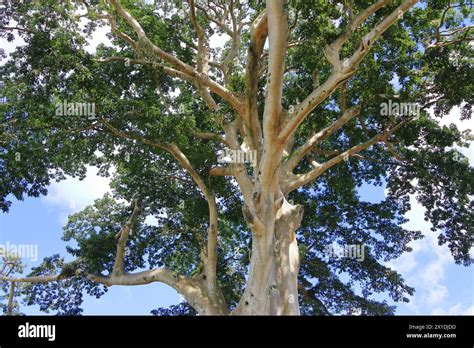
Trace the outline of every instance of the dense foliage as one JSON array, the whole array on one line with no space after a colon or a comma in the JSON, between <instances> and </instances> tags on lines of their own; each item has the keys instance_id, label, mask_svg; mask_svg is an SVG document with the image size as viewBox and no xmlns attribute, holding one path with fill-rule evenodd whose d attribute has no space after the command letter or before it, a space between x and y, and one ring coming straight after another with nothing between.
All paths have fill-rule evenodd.
<instances>
[{"instance_id":1,"label":"dense foliage","mask_svg":"<svg viewBox=\"0 0 474 348\"><path fill-rule=\"evenodd\" d=\"M0 10L0 38L10 41L25 40L0 66L1 93L6 102L0 105L0 206L5 213L12 208L10 199L47 194L47 187L53 180L63 180L66 175L83 178L88 165L99 166L101 175L111 176L113 192L70 218L63 231L68 253L76 259L73 277L46 284L31 284L23 288L26 304L38 304L44 312L79 315L84 292L100 298L107 289L80 276L84 273L108 274L113 268L117 240L115 236L131 213L130 201L140 196L144 211L132 227L125 264L128 273L162 266L189 277L201 273L200 247L206 243L209 211L201 192L169 153L137 139L144 138L154 143L175 142L219 200L218 280L228 305L233 309L241 296L249 266L251 233L241 213L242 197L233 179L209 176L209 169L216 165L221 143L195 138L194 132L220 132L220 122L235 117L227 102L215 95L221 113L210 112L192 84L167 75L160 66L136 64L127 60L99 61L110 56L137 59L150 56L145 43L138 53L125 41L110 34L111 44L100 44L94 53L87 46L97 27L108 23L93 14L110 8L107 1L6 0ZM422 238L421 232L403 228L411 194L426 208L426 219L431 222L441 244L448 245L457 264L470 265L474 218L474 170L457 146L466 146L471 136L453 126L439 126L440 119L447 116L454 106L461 106L463 120L470 121L474 94L472 44L463 30L450 39L457 42L426 49L426 43L439 29L451 30L473 22L473 12L468 2L453 2L447 12L447 1L422 1L382 35L347 84L320 104L298 130L294 146L302 144L310 134L329 125L341 115L338 100L344 92L349 105L361 105L360 115L322 143L312 159L325 160L329 152L351 147L402 121L404 116L381 116L380 105L390 99L421 104L421 116L408 122L395 133L392 142L399 159L381 143L328 170L322 177L290 194L291 201L304 206L303 222L297 233L301 259L299 299L302 313L310 315L346 314L356 309L367 315L394 314L396 307L372 299L372 294L385 293L395 302L407 302L414 291L399 274L386 266L386 262L410 251L409 242ZM283 106L288 109L310 93L318 81L324 82L333 70L321 49L335 38L348 21L347 1L331 0L288 1L291 30L285 78ZM151 41L189 65L195 65L195 31L179 0L165 2L167 7L159 10L149 1L124 0L120 3L139 21ZM242 30L242 43L226 75L214 69L211 77L220 82L227 80L228 89L241 95L245 87L245 60L250 37L248 24ZM362 263L350 258L326 258L325 251L327 244L364 244L368 253ZM367 20L344 47L343 56L357 49L357 40L401 2L394 1ZM62 102L95 103L95 117L56 116L57 104ZM53 274L65 269L65 260L56 254L34 269L30 276ZM360 189L363 184L386 185L386 198L376 204L362 200ZM264 1L234 1L240 16L251 22L264 7ZM184 304L151 311L155 315L196 314L190 305ZM197 17L207 37L219 34L219 30L201 10ZM213 58L224 57L231 50L230 43L220 42L210 50ZM258 108L263 111L265 88L263 76L258 92ZM124 34L134 37L132 29L118 16L117 25ZM355 1L351 10L357 13L369 6L373 1ZM302 173L312 169L309 157L300 163L294 172ZM108 125L128 135L118 136ZM84 2L89 6L87 17ZM24 30L7 29L14 26Z\"/></svg>"}]
</instances>

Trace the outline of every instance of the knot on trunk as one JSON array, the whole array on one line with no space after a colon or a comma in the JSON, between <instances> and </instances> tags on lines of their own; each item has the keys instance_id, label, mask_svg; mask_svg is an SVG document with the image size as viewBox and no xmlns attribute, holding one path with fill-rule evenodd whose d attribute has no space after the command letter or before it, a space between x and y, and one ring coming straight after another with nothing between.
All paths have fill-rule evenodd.
<instances>
[{"instance_id":1,"label":"knot on trunk","mask_svg":"<svg viewBox=\"0 0 474 348\"><path fill-rule=\"evenodd\" d=\"M265 227L262 223L257 217L254 211L252 211L248 205L244 204L242 208L243 217L247 223L251 228L254 235L258 237L259 236L263 235L265 231Z\"/></svg>"},{"instance_id":2,"label":"knot on trunk","mask_svg":"<svg viewBox=\"0 0 474 348\"><path fill-rule=\"evenodd\" d=\"M255 215L246 204L244 204L242 210L244 219L249 225L253 225L253 224L255 220Z\"/></svg>"}]
</instances>

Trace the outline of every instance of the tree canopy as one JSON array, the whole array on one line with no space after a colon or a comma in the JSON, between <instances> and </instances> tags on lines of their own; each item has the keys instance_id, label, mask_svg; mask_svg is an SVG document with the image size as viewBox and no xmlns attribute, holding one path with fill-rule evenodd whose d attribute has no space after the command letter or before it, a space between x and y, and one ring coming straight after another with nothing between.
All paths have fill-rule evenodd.
<instances>
[{"instance_id":1,"label":"tree canopy","mask_svg":"<svg viewBox=\"0 0 474 348\"><path fill-rule=\"evenodd\" d=\"M386 293L394 302L407 302L415 290L385 263L411 251L409 243L423 237L421 232L404 228L411 195L426 208L425 218L439 236L439 245L447 244L456 263L470 266L474 228L474 170L458 148L467 146L473 135L439 123L456 106L461 108L463 121L471 120L473 99L472 4L466 1L238 0L140 1L122 0L6 0L0 10L0 38L12 41L21 37L26 43L15 50L0 68L1 93L0 146L0 206L5 213L11 209L11 198L46 195L49 183L70 176L84 178L88 166L97 166L101 175L112 177L112 192L69 218L62 237L75 261L67 264L59 254L47 258L26 277L2 277L2 284L26 282L21 289L26 304L39 304L42 310L61 314L80 315L83 295L104 296L108 286L165 282L182 294L187 301L171 308L151 309L153 314L239 313L266 314L265 310L242 311L254 295L253 274L259 279L257 241L275 235L266 245L275 248L276 280L272 280L282 297L290 295L303 315L348 314L356 309L367 315L392 315L396 309L386 301L373 300L373 294ZM327 245L365 245L365 260L326 257ZM386 197L376 204L363 200L359 190L364 183L386 187ZM57 115L57 108L62 104L94 105L94 113ZM101 43L93 53L88 47L98 27L110 27L109 43ZM227 156L226 164L219 161L230 149L246 155L255 151L256 166ZM381 112L383 106L406 104L418 106L417 113ZM272 299L270 314L296 313L288 305ZM258 294L272 296L273 284Z\"/></svg>"}]
</instances>

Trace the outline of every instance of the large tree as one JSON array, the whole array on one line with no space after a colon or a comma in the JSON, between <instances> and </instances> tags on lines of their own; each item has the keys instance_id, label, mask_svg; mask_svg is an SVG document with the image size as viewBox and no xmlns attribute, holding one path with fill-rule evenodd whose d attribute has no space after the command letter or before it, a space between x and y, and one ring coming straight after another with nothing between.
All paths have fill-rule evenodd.
<instances>
[{"instance_id":1,"label":"large tree","mask_svg":"<svg viewBox=\"0 0 474 348\"><path fill-rule=\"evenodd\" d=\"M11 41L19 36L25 41L0 69L3 97L0 137L0 206L7 212L11 204L8 198L47 194L46 185L67 175L83 178L88 164L99 167L102 175L111 176L113 192L70 218L63 233L74 261L67 263L58 254L46 259L26 277L0 277L5 282L22 283L26 302L63 314L79 314L83 292L101 297L109 286L162 282L174 288L187 301L171 308L154 310L153 314L337 314L342 313L393 314L396 308L372 298L373 293L386 293L393 301L407 301L414 290L386 262L410 251L409 243L423 234L403 228L412 195L426 208L425 218L431 222L441 244L448 244L456 262L469 266L474 226L474 171L458 148L467 144L470 134L460 132L454 125L441 127L439 122L455 106L461 107L463 120L470 120L473 98L472 7L465 1L235 0L143 1L119 0L6 0L1 10L0 36ZM364 260L327 256L327 246L332 244L365 246ZM92 103L96 110L87 116L57 116L56 109L65 103ZM362 200L359 188L366 183L386 187L386 197L377 203ZM111 44L101 44L93 54L86 48L97 27L109 27ZM419 112L408 112L403 106L419 106Z\"/></svg>"}]
</instances>

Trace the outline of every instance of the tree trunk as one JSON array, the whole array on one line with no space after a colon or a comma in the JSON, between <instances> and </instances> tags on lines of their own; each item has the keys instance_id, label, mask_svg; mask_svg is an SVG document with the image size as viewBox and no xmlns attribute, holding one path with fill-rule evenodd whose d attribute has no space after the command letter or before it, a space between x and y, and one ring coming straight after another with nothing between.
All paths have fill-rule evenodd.
<instances>
[{"instance_id":1,"label":"tree trunk","mask_svg":"<svg viewBox=\"0 0 474 348\"><path fill-rule=\"evenodd\" d=\"M262 221L265 226L265 233L261 235L253 234L252 252L249 273L245 290L237 307L233 312L234 315L299 315L298 290L299 253L295 233L301 222L303 210L301 206L290 205L285 199L274 215L268 217Z\"/></svg>"}]
</instances>

